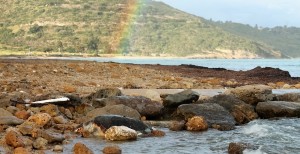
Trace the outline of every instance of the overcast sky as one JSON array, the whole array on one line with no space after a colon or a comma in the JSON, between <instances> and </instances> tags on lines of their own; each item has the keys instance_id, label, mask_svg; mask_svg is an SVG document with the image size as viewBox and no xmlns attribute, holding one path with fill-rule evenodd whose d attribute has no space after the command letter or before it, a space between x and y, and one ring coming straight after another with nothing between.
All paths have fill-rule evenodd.
<instances>
[{"instance_id":1,"label":"overcast sky","mask_svg":"<svg viewBox=\"0 0 300 154\"><path fill-rule=\"evenodd\" d=\"M300 0L160 0L176 8L192 14L193 14L209 19L225 21L231 21L240 23L249 24L253 26L256 24L259 26L267 27L282 26L286 25L300 27Z\"/></svg>"}]
</instances>

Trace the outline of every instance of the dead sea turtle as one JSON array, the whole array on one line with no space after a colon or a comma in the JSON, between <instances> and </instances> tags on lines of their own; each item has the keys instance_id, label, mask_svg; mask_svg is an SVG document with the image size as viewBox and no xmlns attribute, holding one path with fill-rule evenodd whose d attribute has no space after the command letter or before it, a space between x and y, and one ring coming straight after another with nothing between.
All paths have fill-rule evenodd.
<instances>
[{"instance_id":1,"label":"dead sea turtle","mask_svg":"<svg viewBox=\"0 0 300 154\"><path fill-rule=\"evenodd\" d=\"M111 127L114 126L125 126L134 130L142 134L147 134L151 132L152 130L152 128L143 123L141 120L139 120L123 116L115 115L103 115L95 117L93 120L92 120L82 124L74 131L77 133L79 133L83 135L84 137L84 133L93 134L91 135L97 136L104 137L105 131Z\"/></svg>"}]
</instances>

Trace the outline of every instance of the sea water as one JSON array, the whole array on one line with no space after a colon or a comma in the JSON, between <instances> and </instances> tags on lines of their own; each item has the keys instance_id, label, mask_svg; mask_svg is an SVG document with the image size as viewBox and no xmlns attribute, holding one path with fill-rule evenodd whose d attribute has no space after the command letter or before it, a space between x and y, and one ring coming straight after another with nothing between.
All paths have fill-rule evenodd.
<instances>
[{"instance_id":1,"label":"sea water","mask_svg":"<svg viewBox=\"0 0 300 154\"><path fill-rule=\"evenodd\" d=\"M175 65L188 64L206 67L213 68L223 68L231 70L240 71L244 71L252 69L259 66L262 67L268 67L279 68L282 70L288 71L292 77L300 77L300 59L197 59L177 58L78 58L81 60L89 60L101 62L115 62L122 63L145 64L152 64L171 65Z\"/></svg>"},{"instance_id":2,"label":"sea water","mask_svg":"<svg viewBox=\"0 0 300 154\"><path fill-rule=\"evenodd\" d=\"M135 141L118 142L108 141L98 138L78 138L71 140L71 144L64 145L64 153L71 153L73 147L75 143L80 142L84 143L88 147L96 153L101 153L101 151L105 146L112 145L118 145L122 150L122 154L201 154L226 154L229 143L234 142L243 142L251 145L251 148L245 150L244 153L249 154L291 154L300 153L300 119L296 118L288 118L290 119L270 120L255 120L243 126L238 126L237 129L230 131L221 131L210 129L204 132L197 132L181 131L177 132L171 131L165 128L158 128L166 132L166 136L162 137L155 137L139 138Z\"/></svg>"}]
</instances>

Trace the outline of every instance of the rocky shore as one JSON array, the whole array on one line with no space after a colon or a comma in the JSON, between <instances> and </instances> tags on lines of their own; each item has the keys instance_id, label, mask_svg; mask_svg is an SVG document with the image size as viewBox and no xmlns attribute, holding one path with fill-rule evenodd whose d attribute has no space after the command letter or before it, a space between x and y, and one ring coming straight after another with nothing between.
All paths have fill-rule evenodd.
<instances>
[{"instance_id":1,"label":"rocky shore","mask_svg":"<svg viewBox=\"0 0 300 154\"><path fill-rule=\"evenodd\" d=\"M123 120L117 122L117 126L105 125L103 120L96 120L98 116L118 115L139 121L151 127L167 127L173 131L205 131L209 129L216 129L220 131L229 131L235 129L235 126L242 125L259 118L268 119L274 119L282 117L300 117L300 93L291 93L279 95L272 93L272 89L281 88L300 89L300 78L291 78L287 72L278 69L268 68L258 68L243 72L237 72L220 69L211 69L194 66L183 66L139 65L127 64L50 60L2 60L0 62L0 92L0 118L1 146L0 151L4 153L44 153L48 151L63 152L64 146L75 138L88 137L93 137L99 132L85 130L75 133L78 128L89 124L105 134L98 139L115 140L134 140L145 137L163 137L164 133L155 129L145 135L139 136L137 131L141 127L122 126ZM150 90L146 93L141 94L137 93L124 94L121 89L188 89L173 93L159 93L154 90ZM243 143L231 143L228 149L228 153L240 152L253 146ZM227 88L222 93L211 96L205 96L191 89L206 89L214 89ZM73 148L73 153L96 153L83 144L77 143ZM122 149L116 146L103 148L103 153L122 153Z\"/></svg>"}]
</instances>

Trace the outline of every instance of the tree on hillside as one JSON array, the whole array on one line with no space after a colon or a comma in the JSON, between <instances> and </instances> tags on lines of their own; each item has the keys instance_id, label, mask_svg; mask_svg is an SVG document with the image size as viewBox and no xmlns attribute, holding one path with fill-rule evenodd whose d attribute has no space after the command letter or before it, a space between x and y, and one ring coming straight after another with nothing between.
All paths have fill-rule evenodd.
<instances>
[{"instance_id":1,"label":"tree on hillside","mask_svg":"<svg viewBox=\"0 0 300 154\"><path fill-rule=\"evenodd\" d=\"M100 54L99 53L98 49L99 43L99 38L94 36L91 36L88 42L87 47L88 49L93 51L96 52L96 55Z\"/></svg>"}]
</instances>

